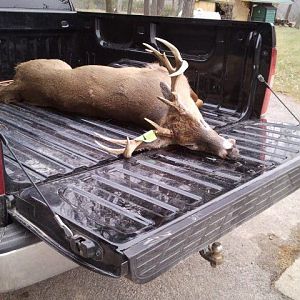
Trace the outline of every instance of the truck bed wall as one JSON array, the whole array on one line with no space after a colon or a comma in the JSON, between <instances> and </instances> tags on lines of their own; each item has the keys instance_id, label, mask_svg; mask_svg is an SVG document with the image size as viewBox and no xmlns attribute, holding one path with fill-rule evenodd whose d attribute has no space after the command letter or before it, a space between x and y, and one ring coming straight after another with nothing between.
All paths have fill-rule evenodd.
<instances>
[{"instance_id":1,"label":"truck bed wall","mask_svg":"<svg viewBox=\"0 0 300 300\"><path fill-rule=\"evenodd\" d=\"M256 79L258 72L268 78L272 47L275 47L274 30L270 24L207 20L191 20L187 23L185 19L104 14L98 14L79 12L29 12L19 10L14 12L0 12L0 80L12 79L14 72L14 67L21 62L37 58L56 58L64 60L73 67L88 64L108 64L123 59L146 61L154 61L153 57L144 51L143 42L154 43L154 36L161 37L175 44L180 50L190 66L186 73L193 88L206 103L214 108L223 109L233 114L237 114L243 118L259 117L266 87L258 84Z\"/></svg>"}]
</instances>

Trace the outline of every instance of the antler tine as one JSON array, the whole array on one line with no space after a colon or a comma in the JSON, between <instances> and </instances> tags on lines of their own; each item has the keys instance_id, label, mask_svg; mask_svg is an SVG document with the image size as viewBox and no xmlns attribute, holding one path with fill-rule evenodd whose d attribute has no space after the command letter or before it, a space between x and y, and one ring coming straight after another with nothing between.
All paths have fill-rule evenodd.
<instances>
[{"instance_id":1,"label":"antler tine","mask_svg":"<svg viewBox=\"0 0 300 300\"><path fill-rule=\"evenodd\" d=\"M159 60L167 69L171 78L171 91L175 93L175 88L178 77L185 72L185 71L188 67L188 62L182 59L181 55L179 51L174 45L167 41L163 39L159 38L156 37L155 39L163 44L168 48L169 48L172 53L174 56L176 64L176 68L174 68L168 59L165 53L161 53L156 49L150 45L146 43L142 44L147 48L146 51L154 54ZM170 103L171 102L166 99L159 97L159 99L168 105L175 107L178 111L180 107L175 105L175 106L170 104ZM175 102L178 102L176 97L174 98ZM179 110L182 112L182 109Z\"/></svg>"},{"instance_id":2,"label":"antler tine","mask_svg":"<svg viewBox=\"0 0 300 300\"><path fill-rule=\"evenodd\" d=\"M180 104L178 100L178 97L176 93L174 92L172 92L173 96L173 101L168 100L162 97L157 97L158 99L169 106L174 108L181 114L185 114L185 111Z\"/></svg>"},{"instance_id":3,"label":"antler tine","mask_svg":"<svg viewBox=\"0 0 300 300\"><path fill-rule=\"evenodd\" d=\"M159 96L157 98L161 101L169 106L174 108L178 110L178 108L176 104L171 101Z\"/></svg>"},{"instance_id":4,"label":"antler tine","mask_svg":"<svg viewBox=\"0 0 300 300\"><path fill-rule=\"evenodd\" d=\"M112 154L119 155L124 153L125 148L117 149L111 148L103 145L96 140L95 139L95 143L103 150L107 152Z\"/></svg>"},{"instance_id":5,"label":"antler tine","mask_svg":"<svg viewBox=\"0 0 300 300\"><path fill-rule=\"evenodd\" d=\"M121 144L125 146L124 148L119 148L117 149L108 147L103 145L96 140L95 141L98 146L103 150L109 153L117 155L121 155L121 154L126 158L130 158L138 146L140 146L143 141L131 140L129 140L128 136L126 140L122 140L114 139L95 133L95 135L106 141L116 144Z\"/></svg>"},{"instance_id":6,"label":"antler tine","mask_svg":"<svg viewBox=\"0 0 300 300\"><path fill-rule=\"evenodd\" d=\"M145 122L146 121L153 126L156 130L157 134L163 136L168 137L172 137L173 135L171 130L170 129L164 128L159 125L153 121L147 118L144 118Z\"/></svg>"},{"instance_id":7,"label":"antler tine","mask_svg":"<svg viewBox=\"0 0 300 300\"><path fill-rule=\"evenodd\" d=\"M96 132L94 132L95 135L103 140L107 141L108 142L116 144L125 145L127 144L127 140L116 139L110 138L106 136L104 136Z\"/></svg>"},{"instance_id":8,"label":"antler tine","mask_svg":"<svg viewBox=\"0 0 300 300\"><path fill-rule=\"evenodd\" d=\"M143 143L143 141L129 140L128 136L127 138L127 142L124 153L123 154L125 158L129 158L131 157L133 152Z\"/></svg>"},{"instance_id":9,"label":"antler tine","mask_svg":"<svg viewBox=\"0 0 300 300\"><path fill-rule=\"evenodd\" d=\"M168 48L169 48L172 53L174 56L176 64L176 70L177 70L181 67L183 60L179 51L174 45L167 41L163 39L156 37L155 39L163 44Z\"/></svg>"},{"instance_id":10,"label":"antler tine","mask_svg":"<svg viewBox=\"0 0 300 300\"><path fill-rule=\"evenodd\" d=\"M159 38L156 37L155 39L163 44L168 48L169 48L173 55L175 60L176 66L175 71L170 74L171 80L171 90L174 91L175 91L175 87L178 76L184 73L188 67L189 66L187 61L183 60L179 51L174 45L167 41L163 39Z\"/></svg>"},{"instance_id":11,"label":"antler tine","mask_svg":"<svg viewBox=\"0 0 300 300\"><path fill-rule=\"evenodd\" d=\"M144 46L148 48L148 49L145 50L148 52L154 54L156 58L160 61L162 65L166 67L169 73L170 74L174 73L176 70L171 64L167 57L165 53L162 53L160 52L156 49L150 45L146 43L143 43Z\"/></svg>"}]
</instances>

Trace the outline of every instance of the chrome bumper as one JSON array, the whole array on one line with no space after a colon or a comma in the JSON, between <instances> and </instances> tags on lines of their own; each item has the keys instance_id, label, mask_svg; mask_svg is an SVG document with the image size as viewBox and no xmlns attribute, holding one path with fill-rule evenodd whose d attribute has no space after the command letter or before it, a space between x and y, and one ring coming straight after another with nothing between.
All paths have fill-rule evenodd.
<instances>
[{"instance_id":1,"label":"chrome bumper","mask_svg":"<svg viewBox=\"0 0 300 300\"><path fill-rule=\"evenodd\" d=\"M74 268L78 266L78 265L58 253L43 242L38 242L38 243L2 254L0 254L0 293L8 292L22 288L57 275Z\"/></svg>"}]
</instances>

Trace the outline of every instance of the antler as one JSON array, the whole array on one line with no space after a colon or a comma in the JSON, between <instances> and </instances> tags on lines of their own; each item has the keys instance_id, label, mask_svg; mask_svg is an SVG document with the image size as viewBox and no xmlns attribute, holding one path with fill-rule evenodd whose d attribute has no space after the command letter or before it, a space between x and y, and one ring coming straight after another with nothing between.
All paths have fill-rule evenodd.
<instances>
[{"instance_id":1,"label":"antler","mask_svg":"<svg viewBox=\"0 0 300 300\"><path fill-rule=\"evenodd\" d=\"M139 146L143 143L143 141L137 140L129 140L128 136L126 140L114 139L104 136L98 133L95 132L93 133L101 139L109 142L115 144L122 145L126 146L124 148L120 148L116 149L117 148L111 148L103 145L96 140L95 141L98 146L105 151L112 154L119 155L123 154L124 158L129 158L133 155L132 154L136 149Z\"/></svg>"},{"instance_id":2,"label":"antler","mask_svg":"<svg viewBox=\"0 0 300 300\"><path fill-rule=\"evenodd\" d=\"M153 47L146 43L142 44L149 49L145 50L155 55L157 59L161 62L162 65L166 67L170 75L171 79L171 89L173 93L175 91L175 87L176 81L179 75L183 74L186 69L188 68L188 64L187 61L183 60L179 51L174 45L167 41L163 39L159 38L155 38L155 39L163 44L168 48L169 48L172 53L174 56L176 67L173 67L169 60L168 59L165 53L161 53Z\"/></svg>"},{"instance_id":3,"label":"antler","mask_svg":"<svg viewBox=\"0 0 300 300\"><path fill-rule=\"evenodd\" d=\"M158 97L159 100L171 107L175 108L179 113L184 113L184 110L178 101L178 97L175 91L175 87L176 83L178 77L183 74L188 67L187 61L183 60L179 51L174 45L167 41L163 39L159 38L154 38L158 41L165 45L171 51L174 56L176 67L173 67L166 55L165 52L161 53L153 47L146 43L143 43L144 46L148 48L146 51L154 54L156 58L160 61L162 65L166 67L168 71L171 78L171 91L173 95L173 101L168 100L162 97Z\"/></svg>"},{"instance_id":4,"label":"antler","mask_svg":"<svg viewBox=\"0 0 300 300\"><path fill-rule=\"evenodd\" d=\"M184 108L182 106L178 100L178 96L177 93L173 92L172 91L173 99L175 100L171 101L159 96L156 98L158 99L169 106L174 108L181 114L185 114L186 112Z\"/></svg>"},{"instance_id":5,"label":"antler","mask_svg":"<svg viewBox=\"0 0 300 300\"><path fill-rule=\"evenodd\" d=\"M166 128L164 128L159 125L153 121L147 118L144 118L145 122L146 121L153 126L156 130L156 134L159 136L170 137L170 138L173 137L173 134L171 130Z\"/></svg>"},{"instance_id":6,"label":"antler","mask_svg":"<svg viewBox=\"0 0 300 300\"><path fill-rule=\"evenodd\" d=\"M118 155L122 155L126 158L130 158L135 150L144 143L148 143L150 145L146 146L146 145L138 150L149 148L155 148L155 145L150 144L156 140L158 135L163 138L172 138L173 134L171 130L162 127L153 121L146 118L144 119L153 126L156 130L152 130L147 132L140 136L132 140L130 140L127 136L127 140L109 138L98 133L94 132L96 136L105 141L115 144L124 146L126 147L120 148L111 148L103 145L95 139L95 141L98 146L105 151L112 154Z\"/></svg>"}]
</instances>

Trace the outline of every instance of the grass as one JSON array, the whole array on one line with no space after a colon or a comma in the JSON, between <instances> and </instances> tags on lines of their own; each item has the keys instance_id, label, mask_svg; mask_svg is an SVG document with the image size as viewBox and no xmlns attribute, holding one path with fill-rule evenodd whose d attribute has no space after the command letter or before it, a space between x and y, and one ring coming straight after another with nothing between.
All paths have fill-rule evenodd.
<instances>
[{"instance_id":1,"label":"grass","mask_svg":"<svg viewBox=\"0 0 300 300\"><path fill-rule=\"evenodd\" d=\"M276 91L286 94L300 101L300 30L294 28L282 27L277 26L276 29L277 45L277 49L278 53L277 58L276 74L274 83L274 87Z\"/></svg>"}]
</instances>

